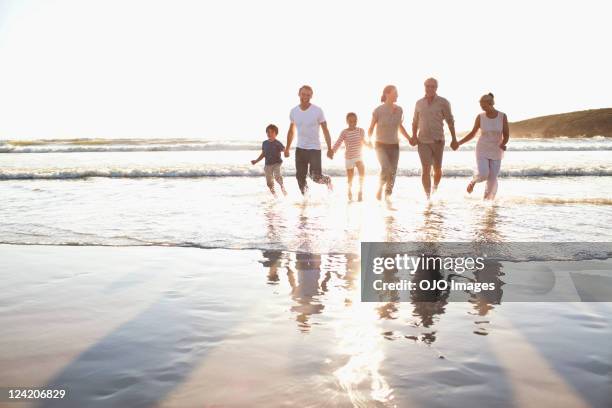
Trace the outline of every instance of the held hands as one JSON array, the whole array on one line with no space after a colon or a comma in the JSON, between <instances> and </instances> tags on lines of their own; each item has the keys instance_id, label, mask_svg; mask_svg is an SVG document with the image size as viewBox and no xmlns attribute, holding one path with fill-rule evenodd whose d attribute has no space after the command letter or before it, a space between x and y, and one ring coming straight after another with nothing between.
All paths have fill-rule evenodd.
<instances>
[{"instance_id":1,"label":"held hands","mask_svg":"<svg viewBox=\"0 0 612 408\"><path fill-rule=\"evenodd\" d=\"M290 157L290 153L289 149L285 149L284 153L284 157L286 158Z\"/></svg>"},{"instance_id":2,"label":"held hands","mask_svg":"<svg viewBox=\"0 0 612 408\"><path fill-rule=\"evenodd\" d=\"M328 158L333 160L334 153L332 149L328 149L327 152L327 156Z\"/></svg>"},{"instance_id":3,"label":"held hands","mask_svg":"<svg viewBox=\"0 0 612 408\"><path fill-rule=\"evenodd\" d=\"M459 142L455 139L454 138L451 142L450 146L452 150L456 151L459 147L460 146Z\"/></svg>"},{"instance_id":4,"label":"held hands","mask_svg":"<svg viewBox=\"0 0 612 408\"><path fill-rule=\"evenodd\" d=\"M413 146L417 146L418 144L418 140L416 136L414 136L408 139L410 145Z\"/></svg>"}]
</instances>

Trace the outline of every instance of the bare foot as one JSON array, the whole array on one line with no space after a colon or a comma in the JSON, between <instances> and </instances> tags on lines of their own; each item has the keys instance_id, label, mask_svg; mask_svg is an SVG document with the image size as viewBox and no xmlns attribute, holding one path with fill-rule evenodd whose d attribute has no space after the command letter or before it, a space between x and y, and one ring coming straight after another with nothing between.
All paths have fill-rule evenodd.
<instances>
[{"instance_id":1,"label":"bare foot","mask_svg":"<svg viewBox=\"0 0 612 408\"><path fill-rule=\"evenodd\" d=\"M353 200L352 191L350 190L348 190L348 200L351 201Z\"/></svg>"},{"instance_id":2,"label":"bare foot","mask_svg":"<svg viewBox=\"0 0 612 408\"><path fill-rule=\"evenodd\" d=\"M327 187L330 192L333 191L333 186L331 178L329 178L327 183Z\"/></svg>"},{"instance_id":3,"label":"bare foot","mask_svg":"<svg viewBox=\"0 0 612 408\"><path fill-rule=\"evenodd\" d=\"M380 189L378 190L376 195L376 199L380 201L382 197L382 188L378 188Z\"/></svg>"},{"instance_id":4,"label":"bare foot","mask_svg":"<svg viewBox=\"0 0 612 408\"><path fill-rule=\"evenodd\" d=\"M283 187L281 189L283 194L285 195L283 196L287 196L288 194L285 188Z\"/></svg>"},{"instance_id":5,"label":"bare foot","mask_svg":"<svg viewBox=\"0 0 612 408\"><path fill-rule=\"evenodd\" d=\"M363 201L363 196L362 191L359 191L358 196L358 200L359 202Z\"/></svg>"},{"instance_id":6,"label":"bare foot","mask_svg":"<svg viewBox=\"0 0 612 408\"><path fill-rule=\"evenodd\" d=\"M475 184L472 180L468 185L466 191L471 194L473 192L475 185Z\"/></svg>"}]
</instances>

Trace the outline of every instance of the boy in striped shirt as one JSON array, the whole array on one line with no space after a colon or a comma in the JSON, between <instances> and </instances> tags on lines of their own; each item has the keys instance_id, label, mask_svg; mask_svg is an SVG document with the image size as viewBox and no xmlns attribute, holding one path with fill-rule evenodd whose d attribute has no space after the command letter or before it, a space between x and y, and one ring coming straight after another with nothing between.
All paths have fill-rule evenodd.
<instances>
[{"instance_id":1,"label":"boy in striped shirt","mask_svg":"<svg viewBox=\"0 0 612 408\"><path fill-rule=\"evenodd\" d=\"M332 150L335 155L343 141L346 149L345 156L346 169L348 180L348 199L352 201L352 184L354 176L354 167L357 167L359 174L359 184L358 201L362 201L362 192L365 173L365 169L362 158L362 146L366 143L364 130L357 127L357 115L351 111L346 117L348 127L342 131L338 139L333 146Z\"/></svg>"}]
</instances>

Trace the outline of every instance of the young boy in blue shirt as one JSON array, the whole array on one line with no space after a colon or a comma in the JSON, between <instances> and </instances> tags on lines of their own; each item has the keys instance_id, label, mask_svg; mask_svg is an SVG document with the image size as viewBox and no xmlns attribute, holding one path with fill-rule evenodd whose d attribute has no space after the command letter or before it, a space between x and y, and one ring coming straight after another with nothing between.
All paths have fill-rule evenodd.
<instances>
[{"instance_id":1,"label":"young boy in blue shirt","mask_svg":"<svg viewBox=\"0 0 612 408\"><path fill-rule=\"evenodd\" d=\"M262 143L262 151L258 158L250 162L254 165L264 158L265 158L264 167L264 171L267 185L274 196L276 196L274 180L279 184L284 195L288 195L283 184L283 180L281 170L282 161L281 156L285 149L284 145L276 139L278 132L277 126L271 124L266 127L266 132L268 139Z\"/></svg>"}]
</instances>

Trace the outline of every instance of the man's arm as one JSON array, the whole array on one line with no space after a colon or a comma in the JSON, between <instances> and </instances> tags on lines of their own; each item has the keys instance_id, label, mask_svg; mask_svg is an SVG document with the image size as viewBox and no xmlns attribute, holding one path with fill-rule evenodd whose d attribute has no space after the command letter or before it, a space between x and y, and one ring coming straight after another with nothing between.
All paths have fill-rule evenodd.
<instances>
[{"instance_id":1,"label":"man's arm","mask_svg":"<svg viewBox=\"0 0 612 408\"><path fill-rule=\"evenodd\" d=\"M332 149L330 132L329 131L327 126L327 122L321 122L320 125L323 131L324 136L325 140L328 150L330 150Z\"/></svg>"},{"instance_id":2,"label":"man's arm","mask_svg":"<svg viewBox=\"0 0 612 408\"><path fill-rule=\"evenodd\" d=\"M509 130L509 126L507 118L507 117L504 113L503 124L503 139L501 144L500 147L502 150L506 150L506 146L509 140L510 134Z\"/></svg>"},{"instance_id":3,"label":"man's arm","mask_svg":"<svg viewBox=\"0 0 612 408\"><path fill-rule=\"evenodd\" d=\"M294 134L294 126L295 126L293 122L291 122L288 129L287 137L287 141L284 153L285 158L290 156L290 150L291 144L293 140Z\"/></svg>"},{"instance_id":4,"label":"man's arm","mask_svg":"<svg viewBox=\"0 0 612 408\"><path fill-rule=\"evenodd\" d=\"M415 104L415 109L413 117L412 126L413 142L410 144L417 142L418 127L419 119L419 113Z\"/></svg>"},{"instance_id":5,"label":"man's arm","mask_svg":"<svg viewBox=\"0 0 612 408\"><path fill-rule=\"evenodd\" d=\"M454 122L454 118L452 114L450 103L446 101L443 112L444 116L444 118L446 121L449 128L450 134L451 132L452 141L455 142L457 141L456 136Z\"/></svg>"}]
</instances>

